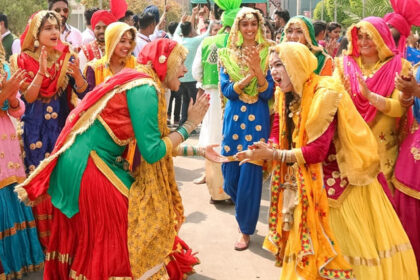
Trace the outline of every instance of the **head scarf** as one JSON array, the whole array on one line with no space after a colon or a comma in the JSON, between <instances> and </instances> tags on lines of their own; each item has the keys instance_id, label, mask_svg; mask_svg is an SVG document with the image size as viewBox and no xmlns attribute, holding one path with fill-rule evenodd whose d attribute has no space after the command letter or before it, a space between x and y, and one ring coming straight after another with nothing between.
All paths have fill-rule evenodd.
<instances>
[{"instance_id":1,"label":"head scarf","mask_svg":"<svg viewBox=\"0 0 420 280\"><path fill-rule=\"evenodd\" d=\"M284 65L293 86L295 93L302 97L302 95L304 84L309 78L316 69L318 65L318 62L315 56L311 53L309 49L303 45L297 42L286 42L280 44L273 47L273 51L276 52Z\"/></svg>"},{"instance_id":2,"label":"head scarf","mask_svg":"<svg viewBox=\"0 0 420 280\"><path fill-rule=\"evenodd\" d=\"M144 65L150 65L157 75L162 83L167 75L168 71L176 71L176 67L178 67L185 60L187 53L187 49L180 44L175 41L168 39L163 38L154 41L146 45L139 54L137 62Z\"/></svg>"},{"instance_id":3,"label":"head scarf","mask_svg":"<svg viewBox=\"0 0 420 280\"><path fill-rule=\"evenodd\" d=\"M239 0L215 0L214 2L224 11L221 17L222 23L224 28L223 29L227 27L231 27L233 24L237 14L239 12L241 3L243 1Z\"/></svg>"},{"instance_id":4,"label":"head scarf","mask_svg":"<svg viewBox=\"0 0 420 280\"><path fill-rule=\"evenodd\" d=\"M117 21L117 19L110 11L104 10L98 10L92 15L91 22L92 29L94 29L98 22L102 21L106 25L108 26L109 25L112 23Z\"/></svg>"},{"instance_id":5,"label":"head scarf","mask_svg":"<svg viewBox=\"0 0 420 280\"><path fill-rule=\"evenodd\" d=\"M362 76L362 72L357 61L360 56L360 52L357 45L358 35L359 30L368 34L374 42L378 51L379 60L386 63L377 71L373 75L364 78L370 91L374 92L385 97L389 97L395 88L394 79L395 73L400 73L402 66L401 56L399 55L390 31L386 23L382 18L374 17L368 17L356 24L351 26L347 32L347 36L349 43L347 53L343 59L343 74L349 78L351 86L351 96L356 107L366 122L370 122L375 118L377 110L374 106L370 105L368 100L361 94L357 77L358 75Z\"/></svg>"},{"instance_id":6,"label":"head scarf","mask_svg":"<svg viewBox=\"0 0 420 280\"><path fill-rule=\"evenodd\" d=\"M158 23L160 20L160 15L158 7L154 5L150 5L148 6L144 9L143 13L147 13L148 12L152 14L155 18L155 22Z\"/></svg>"},{"instance_id":7,"label":"head scarf","mask_svg":"<svg viewBox=\"0 0 420 280\"><path fill-rule=\"evenodd\" d=\"M133 39L131 48L128 53L132 53L136 45L135 40L136 29L123 22L115 22L110 24L107 28L105 32L105 48L104 61L108 64L114 52L115 48L120 41L124 33L131 30L133 33Z\"/></svg>"},{"instance_id":8,"label":"head scarf","mask_svg":"<svg viewBox=\"0 0 420 280\"><path fill-rule=\"evenodd\" d=\"M420 0L390 0L391 3L394 10L394 12L386 14L383 19L389 24L396 28L400 34L399 42L397 46L401 55L405 55L406 41L407 38L410 34L411 26L413 25L420 26L420 19L419 15L420 9Z\"/></svg>"},{"instance_id":9,"label":"head scarf","mask_svg":"<svg viewBox=\"0 0 420 280\"><path fill-rule=\"evenodd\" d=\"M238 12L228 38L227 47L225 48L219 49L218 54L222 65L229 75L232 81L236 82L245 77L245 73L249 70L246 65L241 65L242 59L239 53L243 43L243 37L239 29L239 25L240 21L250 14L254 15L258 18L259 26L255 39L260 48L261 68L263 69L263 73L266 73L268 68L268 53L269 43L264 36L264 20L260 12L252 8L244 7ZM255 96L258 94L257 85L257 79L253 78L249 85L245 87L243 91L250 96Z\"/></svg>"},{"instance_id":10,"label":"head scarf","mask_svg":"<svg viewBox=\"0 0 420 280\"><path fill-rule=\"evenodd\" d=\"M38 39L42 21L46 17L52 17L60 23L60 15L53 11L42 10L36 13L31 16L23 34L20 36L21 48L21 53L17 58L17 66L22 69L25 69L27 72L25 84L29 86L39 69L39 63L38 61L41 48L35 47L35 43ZM56 60L48 62L46 74L50 77L43 77L40 90L40 96L47 98L54 96L60 89L64 90L67 86L68 82L68 78L66 72L69 60L71 55L68 44L62 42L58 36L58 42L55 48L55 52L58 57Z\"/></svg>"},{"instance_id":11,"label":"head scarf","mask_svg":"<svg viewBox=\"0 0 420 280\"><path fill-rule=\"evenodd\" d=\"M287 38L286 33L287 30L291 24L296 24L300 26L304 33L305 38L307 43L307 47L312 51L318 60L318 64L316 70L314 71L316 74L320 74L329 56L325 53L323 49L318 43L315 37L315 33L313 25L311 21L307 18L303 16L295 16L290 19L284 28L281 39L281 42L287 42Z\"/></svg>"},{"instance_id":12,"label":"head scarf","mask_svg":"<svg viewBox=\"0 0 420 280\"><path fill-rule=\"evenodd\" d=\"M95 29L96 24L100 21L102 21L107 25L117 21L120 18L124 16L127 9L127 4L125 0L110 0L110 10L99 10L97 11L92 15L91 22L92 29Z\"/></svg>"}]
</instances>

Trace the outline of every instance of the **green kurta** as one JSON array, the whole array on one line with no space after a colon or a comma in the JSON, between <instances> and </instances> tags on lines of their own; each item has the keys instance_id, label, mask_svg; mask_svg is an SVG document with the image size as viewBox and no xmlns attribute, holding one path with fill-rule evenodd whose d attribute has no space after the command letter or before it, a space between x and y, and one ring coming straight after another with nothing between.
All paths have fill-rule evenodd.
<instances>
[{"instance_id":1,"label":"green kurta","mask_svg":"<svg viewBox=\"0 0 420 280\"><path fill-rule=\"evenodd\" d=\"M59 157L50 179L50 186L48 192L51 196L52 204L68 217L70 218L79 212L79 206L78 201L80 190L81 181L86 168L90 153L93 151L100 157L124 185L129 190L134 179L124 167L127 166L121 156L126 148L126 145L123 146L119 145L114 141L100 121L97 118L90 127L82 134L77 136L73 144ZM147 162L152 163L157 162L166 155L166 147L165 143L162 139L158 126L158 99L156 90L153 86L147 85L143 85L129 89L126 93L129 116L131 122L141 155Z\"/></svg>"}]
</instances>

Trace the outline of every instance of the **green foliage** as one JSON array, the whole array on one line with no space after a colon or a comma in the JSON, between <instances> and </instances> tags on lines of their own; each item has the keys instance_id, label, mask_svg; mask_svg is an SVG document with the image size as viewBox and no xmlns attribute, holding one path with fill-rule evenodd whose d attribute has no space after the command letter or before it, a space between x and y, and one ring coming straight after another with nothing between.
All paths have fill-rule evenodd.
<instances>
[{"instance_id":1,"label":"green foliage","mask_svg":"<svg viewBox=\"0 0 420 280\"><path fill-rule=\"evenodd\" d=\"M360 21L363 17L363 0L336 0L337 4L337 21L342 24L346 27L356 22ZM373 16L383 17L388 12L393 11L389 0L365 0L364 17ZM324 0L318 3L314 11L314 19L321 19L322 3L323 1L325 6L324 11L324 20L328 22L334 21L334 0Z\"/></svg>"},{"instance_id":2,"label":"green foliage","mask_svg":"<svg viewBox=\"0 0 420 280\"><path fill-rule=\"evenodd\" d=\"M9 28L13 33L19 36L23 32L28 21L31 15L37 11L47 9L48 5L46 0L32 0L18 1L4 0L0 0L0 7L1 7L0 11L5 14L6 14L8 18Z\"/></svg>"}]
</instances>

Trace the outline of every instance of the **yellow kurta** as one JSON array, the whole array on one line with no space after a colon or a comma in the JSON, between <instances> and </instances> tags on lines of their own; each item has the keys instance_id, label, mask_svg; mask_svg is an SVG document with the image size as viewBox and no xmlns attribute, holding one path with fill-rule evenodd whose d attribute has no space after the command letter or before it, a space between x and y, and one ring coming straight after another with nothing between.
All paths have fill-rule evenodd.
<instances>
[{"instance_id":1,"label":"yellow kurta","mask_svg":"<svg viewBox=\"0 0 420 280\"><path fill-rule=\"evenodd\" d=\"M380 158L381 170L385 176L391 189L393 190L393 185L391 181L396 160L398 155L399 142L398 119L405 117L406 109L401 104L399 100L400 91L395 88L390 97L386 98L387 106L387 110L383 112L378 110L373 121L368 124L372 131L378 143L378 150ZM336 69L333 76L340 78L343 82L343 62L342 58L336 59ZM401 72L406 75L410 70L411 66L409 62L403 59L403 68ZM378 64L377 68L372 70L374 74L384 64ZM372 73L365 73L361 67L363 75L372 74Z\"/></svg>"}]
</instances>

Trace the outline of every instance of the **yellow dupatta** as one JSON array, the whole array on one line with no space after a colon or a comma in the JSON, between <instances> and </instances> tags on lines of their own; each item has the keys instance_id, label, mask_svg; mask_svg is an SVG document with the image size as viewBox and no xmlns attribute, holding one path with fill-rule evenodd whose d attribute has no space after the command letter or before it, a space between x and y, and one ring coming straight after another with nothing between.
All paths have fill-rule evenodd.
<instances>
[{"instance_id":1,"label":"yellow dupatta","mask_svg":"<svg viewBox=\"0 0 420 280\"><path fill-rule=\"evenodd\" d=\"M116 46L120 41L124 33L131 30L135 36L136 32L135 28L128 25L128 24L121 22L116 22L111 24L106 28L105 35L105 51L104 56L100 59L96 60L96 59L88 63L84 70L84 74L86 75L87 66L91 66L95 73L95 84L98 85L105 81L105 79L113 75L109 66L109 63ZM136 58L131 55L126 58L126 64L125 68L129 68L133 69L137 66ZM131 53L135 47L135 40L133 40L131 48L129 52Z\"/></svg>"},{"instance_id":2,"label":"yellow dupatta","mask_svg":"<svg viewBox=\"0 0 420 280\"><path fill-rule=\"evenodd\" d=\"M283 266L282 279L295 279L299 276L305 279L355 279L351 267L345 260L338 247L328 221L328 199L323 186L322 163L306 164L301 151L302 147L315 140L324 133L335 116L342 100L341 88L334 84L332 79L328 77L321 77L313 73L317 66L317 60L307 47L298 43L282 43L274 48L284 65L294 87L294 91L300 98L300 105L293 117L295 127L292 138L295 154L298 160L293 167L293 172L296 177L297 189L296 205L293 212L293 222L290 231L284 229L284 220L285 216L281 211L288 202L283 200L286 194L284 189L285 177L290 167L280 162L275 162L271 187L272 191L272 197L270 209L269 234L262 245L277 256L277 264ZM276 109L279 114L279 149L289 149L286 126L286 107L285 100L286 94L277 89L276 94ZM344 142L340 151L348 152L349 146L345 137ZM352 114L357 115L357 111L353 108ZM341 118L338 114L338 122L340 127ZM343 129L339 127L338 136ZM343 102L343 106L348 106L347 102ZM343 124L344 131L348 125ZM369 147L370 142L368 138L367 142Z\"/></svg>"}]
</instances>

